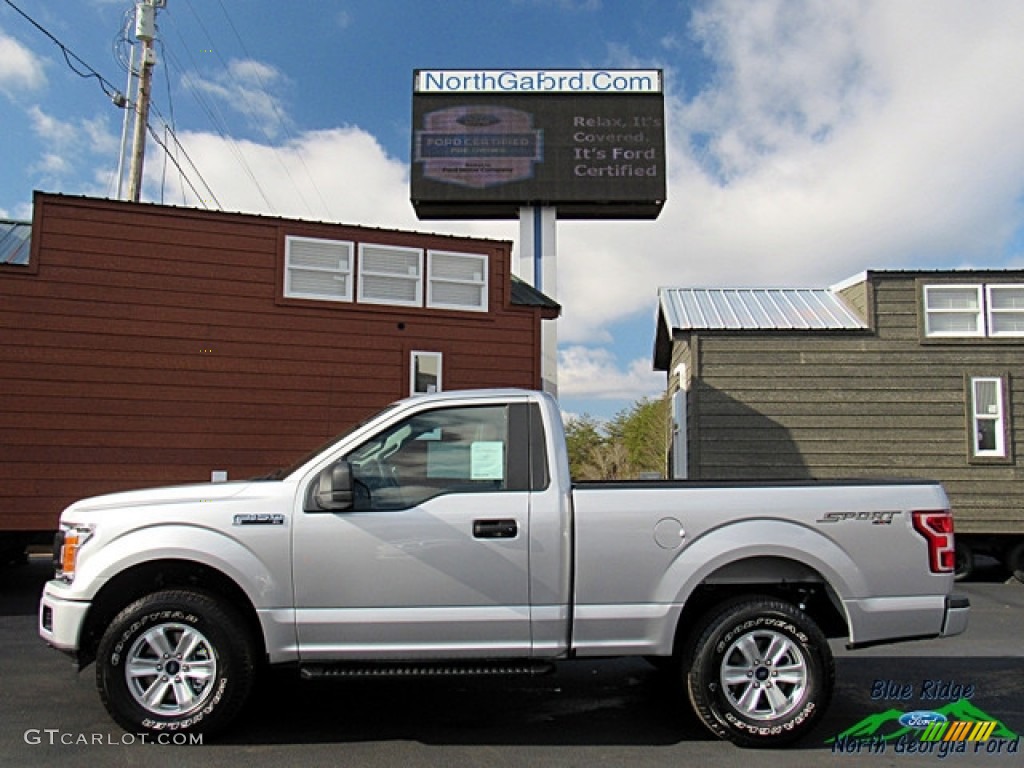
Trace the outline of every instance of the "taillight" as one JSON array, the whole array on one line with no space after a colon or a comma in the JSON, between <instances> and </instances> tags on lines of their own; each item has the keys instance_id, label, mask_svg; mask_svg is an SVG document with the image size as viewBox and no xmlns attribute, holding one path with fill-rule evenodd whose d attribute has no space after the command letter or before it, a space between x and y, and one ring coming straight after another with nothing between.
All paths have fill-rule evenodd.
<instances>
[{"instance_id":1,"label":"taillight","mask_svg":"<svg viewBox=\"0 0 1024 768\"><path fill-rule=\"evenodd\" d=\"M924 536L928 544L930 570L934 573L952 573L955 569L955 558L954 527L952 514L949 509L939 511L916 511L912 513L913 526L920 534Z\"/></svg>"}]
</instances>

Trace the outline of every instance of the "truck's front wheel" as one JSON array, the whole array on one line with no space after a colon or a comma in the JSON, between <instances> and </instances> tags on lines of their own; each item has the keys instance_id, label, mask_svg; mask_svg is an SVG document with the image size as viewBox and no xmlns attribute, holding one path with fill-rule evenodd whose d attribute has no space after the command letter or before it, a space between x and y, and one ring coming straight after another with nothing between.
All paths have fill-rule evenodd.
<instances>
[{"instance_id":1,"label":"truck's front wheel","mask_svg":"<svg viewBox=\"0 0 1024 768\"><path fill-rule=\"evenodd\" d=\"M775 747L794 741L807 733L823 714L831 697L834 681L834 663L826 638L814 622L802 611L788 603L766 597L740 600L729 604L706 621L683 661L688 692L696 713L712 732L741 746L756 747Z\"/></svg>"},{"instance_id":2,"label":"truck's front wheel","mask_svg":"<svg viewBox=\"0 0 1024 768\"><path fill-rule=\"evenodd\" d=\"M110 713L121 726L134 733L211 732L226 725L238 712L250 692L254 675L254 650L244 622L231 608L210 595L188 590L165 590L138 599L116 615L100 641L97 656L97 683L102 700Z\"/></svg>"}]
</instances>

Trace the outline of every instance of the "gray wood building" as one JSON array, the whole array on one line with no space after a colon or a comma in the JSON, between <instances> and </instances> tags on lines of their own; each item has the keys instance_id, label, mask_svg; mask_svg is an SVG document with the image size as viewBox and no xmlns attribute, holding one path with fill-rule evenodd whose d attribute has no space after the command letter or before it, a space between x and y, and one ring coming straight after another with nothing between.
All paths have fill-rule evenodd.
<instances>
[{"instance_id":1,"label":"gray wood building","mask_svg":"<svg viewBox=\"0 0 1024 768\"><path fill-rule=\"evenodd\" d=\"M913 477L940 480L949 494L955 514L962 569L968 569L974 552L991 553L1024 574L1024 475L1018 448L1024 429L1024 270L978 270L970 271L869 271L829 289L660 289L654 368L666 372L674 410L670 474L695 480L806 479Z\"/></svg>"}]
</instances>

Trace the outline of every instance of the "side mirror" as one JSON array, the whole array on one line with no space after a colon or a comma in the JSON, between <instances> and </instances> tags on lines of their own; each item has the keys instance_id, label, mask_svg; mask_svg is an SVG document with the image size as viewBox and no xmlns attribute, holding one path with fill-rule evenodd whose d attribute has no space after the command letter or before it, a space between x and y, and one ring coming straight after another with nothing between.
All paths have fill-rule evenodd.
<instances>
[{"instance_id":1,"label":"side mirror","mask_svg":"<svg viewBox=\"0 0 1024 768\"><path fill-rule=\"evenodd\" d=\"M317 478L310 486L310 491L307 496L306 512L330 511L341 511L351 509L353 502L353 496L351 472L350 464L345 460L340 460L320 473Z\"/></svg>"}]
</instances>

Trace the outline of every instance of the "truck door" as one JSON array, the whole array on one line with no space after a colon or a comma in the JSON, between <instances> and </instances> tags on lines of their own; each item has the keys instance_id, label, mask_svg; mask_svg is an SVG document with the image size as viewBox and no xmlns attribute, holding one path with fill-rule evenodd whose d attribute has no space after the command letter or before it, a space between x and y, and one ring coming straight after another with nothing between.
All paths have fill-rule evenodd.
<instances>
[{"instance_id":1,"label":"truck door","mask_svg":"<svg viewBox=\"0 0 1024 768\"><path fill-rule=\"evenodd\" d=\"M293 560L298 643L302 659L328 659L528 656L531 644L529 590L529 449L525 404L448 407L419 412L377 434L342 459L350 466L353 506L346 511L313 511L309 506L295 515Z\"/></svg>"}]
</instances>

